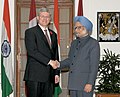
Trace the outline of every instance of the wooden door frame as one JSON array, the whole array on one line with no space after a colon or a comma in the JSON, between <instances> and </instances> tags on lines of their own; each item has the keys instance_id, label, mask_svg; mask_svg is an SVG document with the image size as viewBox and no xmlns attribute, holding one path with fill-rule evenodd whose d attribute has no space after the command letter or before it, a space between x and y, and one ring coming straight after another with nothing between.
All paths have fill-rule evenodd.
<instances>
[{"instance_id":1,"label":"wooden door frame","mask_svg":"<svg viewBox=\"0 0 120 97\"><path fill-rule=\"evenodd\" d=\"M21 63L20 64L21 60L21 45L20 41L21 29L21 18L20 20L21 16L21 13L20 15L21 11L21 7L30 7L30 1L32 0L27 1L23 0L25 1L21 0L21 2L17 1L16 3L17 9L17 16L16 14L17 18L17 22L16 20L17 26L17 31L16 38L17 36L16 41L17 41L16 44L17 44L16 49L17 53L16 58L16 95L15 93L16 97L20 97L20 75L21 77L20 73L20 69ZM64 3L65 0L60 0L59 1L59 7L62 8L64 6L72 6L72 8L70 7L71 12L73 12L73 8L72 10L73 7L73 4L69 3L71 2L66 2ZM54 3L52 2L47 2L47 0L43 2L39 3L41 2L36 0L37 1L36 4L36 8L41 7L39 6L47 5L45 6L50 5L54 5ZM73 20L73 14L71 14L69 18L70 18L70 24L69 31L74 32L72 31L73 29L72 30L73 22L72 24ZM68 37L70 37L69 39L70 43L73 38L72 33L68 34L71 35ZM67 1L69 0L66 0Z\"/></svg>"}]
</instances>

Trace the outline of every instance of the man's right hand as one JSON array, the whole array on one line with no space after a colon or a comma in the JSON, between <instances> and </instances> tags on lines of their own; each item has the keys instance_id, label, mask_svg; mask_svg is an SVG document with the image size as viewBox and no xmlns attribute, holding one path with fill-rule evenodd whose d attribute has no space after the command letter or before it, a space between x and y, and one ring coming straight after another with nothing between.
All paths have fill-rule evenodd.
<instances>
[{"instance_id":1,"label":"man's right hand","mask_svg":"<svg viewBox=\"0 0 120 97\"><path fill-rule=\"evenodd\" d=\"M56 59L56 61L52 60L50 60L48 64L49 64L54 68L52 69L57 69L59 67L59 63Z\"/></svg>"}]
</instances>

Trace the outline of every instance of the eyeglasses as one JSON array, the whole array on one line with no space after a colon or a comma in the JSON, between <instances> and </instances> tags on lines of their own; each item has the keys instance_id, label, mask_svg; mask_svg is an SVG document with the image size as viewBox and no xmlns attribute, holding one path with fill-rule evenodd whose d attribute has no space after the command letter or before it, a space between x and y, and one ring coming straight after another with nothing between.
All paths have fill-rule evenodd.
<instances>
[{"instance_id":1,"label":"eyeglasses","mask_svg":"<svg viewBox=\"0 0 120 97\"><path fill-rule=\"evenodd\" d=\"M73 28L75 29L74 30L78 29L79 30L83 27L85 26L77 26Z\"/></svg>"},{"instance_id":2,"label":"eyeglasses","mask_svg":"<svg viewBox=\"0 0 120 97\"><path fill-rule=\"evenodd\" d=\"M44 19L42 18L46 19L50 19L50 16L48 16L40 15L40 18Z\"/></svg>"}]
</instances>

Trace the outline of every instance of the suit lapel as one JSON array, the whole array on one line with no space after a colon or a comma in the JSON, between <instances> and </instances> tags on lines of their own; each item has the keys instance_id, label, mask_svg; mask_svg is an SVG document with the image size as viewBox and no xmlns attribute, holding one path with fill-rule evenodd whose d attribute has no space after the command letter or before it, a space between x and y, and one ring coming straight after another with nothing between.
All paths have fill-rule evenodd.
<instances>
[{"instance_id":1,"label":"suit lapel","mask_svg":"<svg viewBox=\"0 0 120 97\"><path fill-rule=\"evenodd\" d=\"M51 46L50 50L51 48L51 53L55 54L54 53L53 48L54 42L55 36L54 38L53 32L49 29L48 29L50 34L51 42Z\"/></svg>"},{"instance_id":2,"label":"suit lapel","mask_svg":"<svg viewBox=\"0 0 120 97\"><path fill-rule=\"evenodd\" d=\"M47 47L51 48L50 47L45 36L43 31L42 30L39 26L38 24L37 26L37 32L43 40L47 46Z\"/></svg>"},{"instance_id":3,"label":"suit lapel","mask_svg":"<svg viewBox=\"0 0 120 97\"><path fill-rule=\"evenodd\" d=\"M52 34L54 33L49 29L48 29L50 34L51 42L51 48L53 45L54 38Z\"/></svg>"}]
</instances>

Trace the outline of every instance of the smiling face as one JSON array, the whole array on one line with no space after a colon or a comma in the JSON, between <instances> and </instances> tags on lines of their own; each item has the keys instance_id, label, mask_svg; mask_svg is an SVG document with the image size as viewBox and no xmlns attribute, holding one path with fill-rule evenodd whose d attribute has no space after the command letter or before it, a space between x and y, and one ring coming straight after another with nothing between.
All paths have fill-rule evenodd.
<instances>
[{"instance_id":1,"label":"smiling face","mask_svg":"<svg viewBox=\"0 0 120 97\"><path fill-rule=\"evenodd\" d=\"M87 35L88 35L88 33L86 29L80 22L76 22L74 27L74 31L77 33L77 37L83 37Z\"/></svg>"},{"instance_id":2,"label":"smiling face","mask_svg":"<svg viewBox=\"0 0 120 97\"><path fill-rule=\"evenodd\" d=\"M46 27L49 25L51 18L50 17L50 13L48 12L39 12L39 15L37 17L38 22L41 26Z\"/></svg>"}]
</instances>

